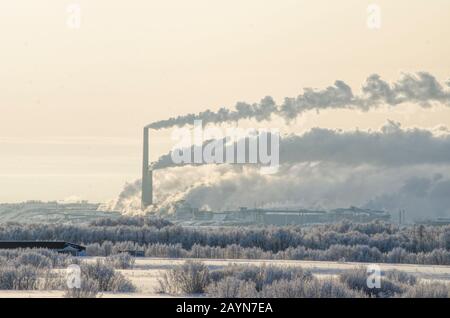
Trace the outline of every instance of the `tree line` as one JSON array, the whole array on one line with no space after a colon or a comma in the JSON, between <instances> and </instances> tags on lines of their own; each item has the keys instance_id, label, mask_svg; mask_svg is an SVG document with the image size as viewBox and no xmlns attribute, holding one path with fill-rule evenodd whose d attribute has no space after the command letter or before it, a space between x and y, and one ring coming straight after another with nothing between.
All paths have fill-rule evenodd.
<instances>
[{"instance_id":1,"label":"tree line","mask_svg":"<svg viewBox=\"0 0 450 318\"><path fill-rule=\"evenodd\" d=\"M7 224L0 226L0 240L62 240L87 245L93 254L102 254L102 251L93 252L95 244L110 242L116 251L143 250L149 256L154 256L181 257L204 257L249 258L306 259L319 260L337 260L379 262L398 262L428 264L450 264L449 254L450 246L450 226L412 226L400 227L391 223L375 222L364 224L345 222L304 227L296 226L273 227L182 227L161 219L125 217L113 220L106 219L86 225L38 224L27 225L23 224Z\"/></svg>"}]
</instances>

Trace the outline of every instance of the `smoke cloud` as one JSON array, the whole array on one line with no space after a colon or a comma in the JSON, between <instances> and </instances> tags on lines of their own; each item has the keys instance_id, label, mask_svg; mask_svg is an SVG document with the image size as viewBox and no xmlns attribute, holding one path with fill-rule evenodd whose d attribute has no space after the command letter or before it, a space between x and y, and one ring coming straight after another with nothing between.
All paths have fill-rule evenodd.
<instances>
[{"instance_id":1,"label":"smoke cloud","mask_svg":"<svg viewBox=\"0 0 450 318\"><path fill-rule=\"evenodd\" d=\"M402 129L398 123L390 121L378 131L371 132L359 131L353 131L343 132L329 129L315 128L302 135L291 135L280 138L280 165L307 162L332 162L344 165L355 165L366 164L380 166L399 166L419 164L450 164L450 135L439 129L440 135L433 134L430 130L416 129ZM159 169L185 165L172 163L171 152L162 156L152 165L153 169ZM180 150L188 153L192 159L196 145ZM224 147L237 147L235 142L226 144L224 141ZM246 156L248 157L248 144L247 142ZM227 151L223 150L224 158Z\"/></svg>"},{"instance_id":2,"label":"smoke cloud","mask_svg":"<svg viewBox=\"0 0 450 318\"><path fill-rule=\"evenodd\" d=\"M437 173L433 176L427 177L412 177L404 182L403 186L393 193L388 193L378 196L371 200L365 205L369 208L375 207L391 211L397 211L404 208L413 218L420 219L426 219L432 217L448 217L450 214L450 178L444 177L441 173Z\"/></svg>"},{"instance_id":3,"label":"smoke cloud","mask_svg":"<svg viewBox=\"0 0 450 318\"><path fill-rule=\"evenodd\" d=\"M315 128L301 135L288 135L280 139L280 169L274 174L261 174L258 165L233 164L227 165L190 164L184 165L174 164L170 153L160 157L154 164L154 197L158 205L150 208L160 212L170 212L178 200L184 200L194 207L215 210L235 209L240 206L284 206L325 209L354 205L391 211L406 209L408 218L413 219L440 216L449 216L450 170L450 135L448 129L441 129L438 133L420 129L402 129L398 123L390 122L379 131L344 131ZM357 95L345 82L337 80L333 85L321 90L305 88L300 96L284 99L283 103L277 105L272 97L267 96L258 103L250 104L240 101L232 110L223 108L216 112L209 110L196 114L190 114L155 122L146 126L151 129L159 129L189 125L196 120L214 124L250 119L258 121L271 120L273 116L281 117L288 123L306 111L333 109L350 109L365 111L385 105L395 106L404 103L412 103L424 108L439 104L450 106L450 81L441 84L429 73L422 72L415 74L405 74L395 83L388 83L375 74L368 77ZM132 213L142 213L140 206L141 180L127 185L118 198L109 203L105 208ZM196 146L183 149L192 156ZM226 138L224 144L229 147L231 142ZM233 140L230 145L236 147Z\"/></svg>"},{"instance_id":4,"label":"smoke cloud","mask_svg":"<svg viewBox=\"0 0 450 318\"><path fill-rule=\"evenodd\" d=\"M415 165L400 167L380 167L367 165L347 166L329 162L321 163L300 163L281 167L276 174L262 175L256 167L223 165L219 166L190 166L169 168L155 173L155 200L158 204L153 211L163 213L172 213L178 200L184 200L194 207L216 211L236 209L241 206L305 208L316 209L329 209L353 206L359 206L395 212L405 208L408 220L445 216L450 216L449 192L450 188L450 164L439 167L432 165ZM113 202L109 206L113 211L121 208L123 212L135 214L144 212L140 210L140 187L136 186L133 193Z\"/></svg>"},{"instance_id":5,"label":"smoke cloud","mask_svg":"<svg viewBox=\"0 0 450 318\"><path fill-rule=\"evenodd\" d=\"M271 96L264 97L259 103L250 104L243 102L238 102L233 110L222 108L215 112L209 110L196 114L189 114L151 123L147 127L153 129L161 129L192 124L194 120L202 120L204 124L215 123L234 122L245 119L253 119L259 121L270 120L273 115L282 117L288 122L300 115L305 111L344 108L366 111L384 104L393 106L407 102L417 104L423 107L429 107L434 103L439 103L450 106L450 91L440 84L433 75L425 72L420 72L414 75L405 73L397 82L389 84L378 75L374 74L368 77L362 87L362 94L354 95L351 87L341 80L337 80L333 85L321 90L316 90L306 87L301 95L291 98L286 97L281 105L277 105ZM445 86L450 87L450 81L445 83Z\"/></svg>"},{"instance_id":6,"label":"smoke cloud","mask_svg":"<svg viewBox=\"0 0 450 318\"><path fill-rule=\"evenodd\" d=\"M331 163L322 163L318 164L298 164L282 169L277 175L260 175L256 169L246 168L241 171L230 172L227 176L216 180L211 179L203 184L183 191L182 198L193 206L217 210L246 206L250 207L257 206L295 207L317 209L329 209L354 205L395 212L401 209L406 209L409 220L448 216L450 215L450 199L448 195L450 189L449 164L439 169L428 165L383 168L371 166L345 167Z\"/></svg>"},{"instance_id":7,"label":"smoke cloud","mask_svg":"<svg viewBox=\"0 0 450 318\"><path fill-rule=\"evenodd\" d=\"M241 206L259 206L296 207L316 209L328 209L353 205L385 210L393 212L406 208L409 220L449 215L450 172L450 136L447 130L440 128L435 132L419 129L402 129L398 123L390 122L377 131L340 131L315 128L305 134L288 136L280 140L280 170L272 175L261 174L257 165L222 165L174 166L170 164L170 155L161 156L154 167L167 168L162 171L154 171L155 206L154 211L170 213L178 200L184 200L194 207L215 210L235 209ZM111 210L118 210L128 213L143 213L140 209L140 179L135 182L127 185L117 199L106 207Z\"/></svg>"}]
</instances>

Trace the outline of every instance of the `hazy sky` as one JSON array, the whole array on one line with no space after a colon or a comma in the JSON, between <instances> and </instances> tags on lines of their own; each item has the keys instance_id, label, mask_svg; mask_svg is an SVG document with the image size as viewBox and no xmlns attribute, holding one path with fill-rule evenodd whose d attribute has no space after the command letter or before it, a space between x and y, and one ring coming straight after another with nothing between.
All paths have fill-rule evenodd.
<instances>
[{"instance_id":1,"label":"hazy sky","mask_svg":"<svg viewBox=\"0 0 450 318\"><path fill-rule=\"evenodd\" d=\"M450 0L417 0L375 1L381 8L381 30L372 30L367 27L367 6L374 1L359 0L319 1L284 0L280 1L242 0L213 1L209 0L170 1L42 0L38 1L14 0L0 3L0 200L9 202L30 199L52 200L75 196L95 201L111 199L120 191L124 182L138 178L141 172L141 134L143 125L172 116L233 105L238 101L256 102L268 94L280 102L284 96L297 96L303 87L323 88L341 78L357 92L367 76L376 72L389 81L397 80L402 72L428 71L443 83L450 75ZM399 121L405 126L433 127L440 124L450 126L450 110L442 108L431 111L380 111L362 114L337 111L309 115L298 121L297 130L319 126L331 128L378 128L388 119ZM71 4L79 4L81 11L80 29L69 29L67 7ZM152 144L153 158L171 145L166 132L158 132Z\"/></svg>"}]
</instances>

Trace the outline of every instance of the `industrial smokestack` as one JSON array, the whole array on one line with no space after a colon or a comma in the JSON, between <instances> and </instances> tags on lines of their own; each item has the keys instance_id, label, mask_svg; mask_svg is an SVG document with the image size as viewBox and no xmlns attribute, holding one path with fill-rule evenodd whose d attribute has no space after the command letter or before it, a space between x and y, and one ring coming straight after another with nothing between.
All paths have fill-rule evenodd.
<instances>
[{"instance_id":1,"label":"industrial smokestack","mask_svg":"<svg viewBox=\"0 0 450 318\"><path fill-rule=\"evenodd\" d=\"M149 170L149 128L145 127L143 137L143 159L142 192L142 197L141 201L143 210L146 208L153 203L152 175L152 170Z\"/></svg>"}]
</instances>

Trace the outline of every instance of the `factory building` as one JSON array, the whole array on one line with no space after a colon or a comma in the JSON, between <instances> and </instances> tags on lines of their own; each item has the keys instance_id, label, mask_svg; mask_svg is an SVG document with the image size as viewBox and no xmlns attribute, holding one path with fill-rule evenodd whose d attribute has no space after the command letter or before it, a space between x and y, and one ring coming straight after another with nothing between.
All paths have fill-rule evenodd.
<instances>
[{"instance_id":1,"label":"factory building","mask_svg":"<svg viewBox=\"0 0 450 318\"><path fill-rule=\"evenodd\" d=\"M342 208L326 211L322 210L290 209L267 209L242 207L237 210L225 211L217 212L200 210L192 207L184 201L180 201L176 207L173 219L177 221L192 221L216 223L243 224L281 225L301 225L327 223L332 223L346 220L350 221L363 223L377 220L384 221L390 221L390 214L384 211L379 211L354 207L346 208Z\"/></svg>"},{"instance_id":2,"label":"factory building","mask_svg":"<svg viewBox=\"0 0 450 318\"><path fill-rule=\"evenodd\" d=\"M219 212L205 211L192 207L184 201L179 201L175 207L175 212L171 218L177 221L192 221L218 223L253 224L282 225L294 225L337 222L344 220L349 220L355 222L369 222L375 220L390 221L390 214L386 212L367 209L363 209L354 207L337 209L328 211L297 209L265 209L255 208L251 209L244 207L234 211L223 211ZM143 135L143 158L142 181L142 196L141 198L142 208L145 209L153 204L153 190L152 169L149 163L149 128L144 126Z\"/></svg>"},{"instance_id":3,"label":"factory building","mask_svg":"<svg viewBox=\"0 0 450 318\"><path fill-rule=\"evenodd\" d=\"M58 253L69 254L76 256L86 256L86 247L76 244L63 241L0 241L0 250L7 249L5 250L18 249L46 249L54 251Z\"/></svg>"}]
</instances>

